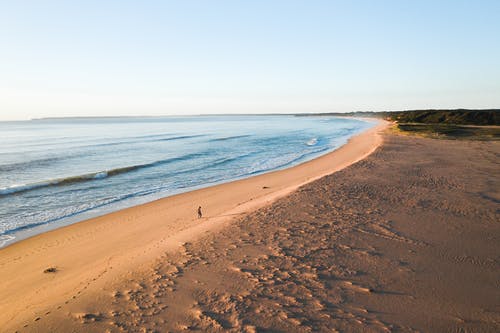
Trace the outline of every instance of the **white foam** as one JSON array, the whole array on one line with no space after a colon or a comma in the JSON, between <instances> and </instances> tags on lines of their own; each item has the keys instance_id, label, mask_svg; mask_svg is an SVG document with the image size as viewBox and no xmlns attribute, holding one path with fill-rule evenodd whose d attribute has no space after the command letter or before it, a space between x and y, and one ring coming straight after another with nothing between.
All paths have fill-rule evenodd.
<instances>
[{"instance_id":1,"label":"white foam","mask_svg":"<svg viewBox=\"0 0 500 333\"><path fill-rule=\"evenodd\" d=\"M316 145L318 141L317 138L313 138L307 142L306 145L311 146L312 146Z\"/></svg>"},{"instance_id":2,"label":"white foam","mask_svg":"<svg viewBox=\"0 0 500 333\"><path fill-rule=\"evenodd\" d=\"M15 237L11 235L0 235L0 248L4 246L9 242L15 239Z\"/></svg>"},{"instance_id":3,"label":"white foam","mask_svg":"<svg viewBox=\"0 0 500 333\"><path fill-rule=\"evenodd\" d=\"M94 177L91 178L95 179L99 179L106 178L108 175L109 174L105 171L101 172L99 172L92 176Z\"/></svg>"},{"instance_id":4,"label":"white foam","mask_svg":"<svg viewBox=\"0 0 500 333\"><path fill-rule=\"evenodd\" d=\"M7 187L1 188L0 189L0 195L5 195L29 190L54 184L57 182L55 181L45 181L47 182L43 182L28 184L19 184L21 185L15 184Z\"/></svg>"}]
</instances>

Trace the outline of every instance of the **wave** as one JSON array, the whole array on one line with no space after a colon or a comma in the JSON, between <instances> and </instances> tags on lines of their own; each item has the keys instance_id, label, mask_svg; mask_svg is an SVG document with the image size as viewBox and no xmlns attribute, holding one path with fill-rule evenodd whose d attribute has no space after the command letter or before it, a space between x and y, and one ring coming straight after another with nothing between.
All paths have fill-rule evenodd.
<instances>
[{"instance_id":1,"label":"wave","mask_svg":"<svg viewBox=\"0 0 500 333\"><path fill-rule=\"evenodd\" d=\"M213 142L226 141L236 139L248 137L252 136L250 135L239 135L235 136L231 136L227 137L215 138L208 141Z\"/></svg>"},{"instance_id":2,"label":"wave","mask_svg":"<svg viewBox=\"0 0 500 333\"><path fill-rule=\"evenodd\" d=\"M8 236L17 232L27 229L31 229L31 228L49 224L53 222L59 221L64 219L99 208L122 201L131 198L136 197L143 196L155 193L158 189L149 189L147 190L143 190L103 200L99 202L93 203L85 207L73 207L73 211L64 212L57 216L50 217L44 220L30 223L22 225L18 225L11 229L0 231L0 242L3 237L10 237Z\"/></svg>"},{"instance_id":3,"label":"wave","mask_svg":"<svg viewBox=\"0 0 500 333\"><path fill-rule=\"evenodd\" d=\"M2 247L9 242L10 242L15 239L15 237L10 235L6 235L0 234L0 248Z\"/></svg>"},{"instance_id":4,"label":"wave","mask_svg":"<svg viewBox=\"0 0 500 333\"><path fill-rule=\"evenodd\" d=\"M47 166L51 164L60 160L62 159L59 157L50 157L48 158L44 158L40 159L32 160L28 162L19 162L8 164L6 164L0 165L0 172L7 172L20 170L25 169L34 165L41 167Z\"/></svg>"},{"instance_id":5,"label":"wave","mask_svg":"<svg viewBox=\"0 0 500 333\"><path fill-rule=\"evenodd\" d=\"M199 135L188 135L182 136L172 137L160 139L156 140L158 141L169 141L178 140L194 138L206 136L206 135L201 134Z\"/></svg>"},{"instance_id":6,"label":"wave","mask_svg":"<svg viewBox=\"0 0 500 333\"><path fill-rule=\"evenodd\" d=\"M92 149L98 147L107 147L129 145L152 142L171 141L203 137L208 136L205 134L174 136L165 136L168 134L160 134L156 135L150 135L116 138L112 140L117 140L119 141L90 143L83 141L64 142L64 146L66 150L73 149L71 150L80 149ZM15 164L8 164L3 166L0 165L0 168L5 167L8 172L16 169ZM58 148L45 148L44 152L51 151L59 151L60 147ZM31 143L26 146L35 147L48 145L46 144L31 144ZM34 153L39 152L39 150L27 150L23 153ZM66 156L59 157L55 157L54 160L62 160L68 157ZM0 155L11 154L9 153L0 152ZM85 144L74 145L74 143L89 143ZM32 162L24 162L23 164L29 165ZM82 153L78 155L85 155ZM52 142L50 145L54 145Z\"/></svg>"},{"instance_id":7,"label":"wave","mask_svg":"<svg viewBox=\"0 0 500 333\"><path fill-rule=\"evenodd\" d=\"M223 165L225 165L231 162L245 158L251 156L255 154L255 152L251 152L253 153L248 153L232 157L225 158L221 158L211 162L207 165L203 165L199 167L188 169L182 170L175 172L169 174L169 176L176 176L185 174L189 174L194 172L211 169L215 167L219 167Z\"/></svg>"},{"instance_id":8,"label":"wave","mask_svg":"<svg viewBox=\"0 0 500 333\"><path fill-rule=\"evenodd\" d=\"M140 169L148 168L175 162L200 157L205 156L207 153L194 153L176 157L157 161L149 163L123 167L102 171L94 172L86 174L53 179L34 183L17 185L0 188L0 196L4 196L12 194L16 194L33 190L45 187L56 186L60 186L82 182L97 180L130 172Z\"/></svg>"},{"instance_id":9,"label":"wave","mask_svg":"<svg viewBox=\"0 0 500 333\"><path fill-rule=\"evenodd\" d=\"M161 135L155 136L149 136L149 139L145 140L139 140L123 141L107 143L85 146L86 147L106 146L127 145L144 142L170 141L180 140L200 137L207 136L205 135L199 134L201 135L186 135L180 136L164 137L164 135L160 136ZM152 137L156 137L155 138L151 139ZM140 138L142 137L137 137Z\"/></svg>"},{"instance_id":10,"label":"wave","mask_svg":"<svg viewBox=\"0 0 500 333\"><path fill-rule=\"evenodd\" d=\"M290 156L290 159L286 159L286 155L281 161L277 161L277 163L273 165L265 166L258 167L245 173L240 175L239 177L251 176L262 173L282 169L289 166L293 165L297 163L306 161L310 156L316 156L322 153L332 149L333 148L329 146L325 146L320 148L313 151L305 152L296 156Z\"/></svg>"}]
</instances>

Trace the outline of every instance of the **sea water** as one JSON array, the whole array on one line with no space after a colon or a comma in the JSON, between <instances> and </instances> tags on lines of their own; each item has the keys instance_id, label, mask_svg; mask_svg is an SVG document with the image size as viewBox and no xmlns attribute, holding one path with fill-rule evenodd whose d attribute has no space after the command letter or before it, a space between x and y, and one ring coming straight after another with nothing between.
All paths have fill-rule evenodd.
<instances>
[{"instance_id":1,"label":"sea water","mask_svg":"<svg viewBox=\"0 0 500 333\"><path fill-rule=\"evenodd\" d=\"M0 247L19 239L88 218L162 197L292 166L334 150L345 143L352 136L370 127L373 123L350 118L278 116L206 116L127 118L77 118L47 119L13 122L0 122Z\"/></svg>"}]
</instances>

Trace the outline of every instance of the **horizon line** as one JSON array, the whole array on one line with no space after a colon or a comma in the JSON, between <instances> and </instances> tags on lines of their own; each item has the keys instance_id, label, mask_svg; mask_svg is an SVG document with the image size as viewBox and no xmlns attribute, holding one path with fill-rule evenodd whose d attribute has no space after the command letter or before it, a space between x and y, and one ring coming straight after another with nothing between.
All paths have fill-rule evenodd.
<instances>
[{"instance_id":1,"label":"horizon line","mask_svg":"<svg viewBox=\"0 0 500 333\"><path fill-rule=\"evenodd\" d=\"M220 113L198 114L181 114L159 115L131 115L105 116L107 115L99 116L71 116L49 117L45 117L25 119L0 120L0 122L14 122L33 121L56 120L64 120L66 119L71 120L100 119L149 118L189 117L194 117L229 116L296 116L319 115L349 115L359 113L407 112L416 111L500 111L500 108L483 108L479 109L461 108L446 109L434 108L427 108L423 109L388 110L365 110L338 112L312 112L290 113Z\"/></svg>"}]
</instances>

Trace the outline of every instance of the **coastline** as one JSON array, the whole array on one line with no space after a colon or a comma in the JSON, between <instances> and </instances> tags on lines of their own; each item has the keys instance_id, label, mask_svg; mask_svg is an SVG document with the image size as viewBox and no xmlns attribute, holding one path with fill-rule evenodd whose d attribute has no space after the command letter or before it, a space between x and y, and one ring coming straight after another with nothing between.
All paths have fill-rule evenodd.
<instances>
[{"instance_id":1,"label":"coastline","mask_svg":"<svg viewBox=\"0 0 500 333\"><path fill-rule=\"evenodd\" d=\"M250 153L234 158L234 152L229 146L227 154L232 157L218 156L223 149L217 149L217 143L226 141L215 138L216 144L207 148L207 152L198 152L214 160L206 163L208 170L200 172L204 168L196 168L192 175L189 170L179 169L180 162L168 169L172 158L158 157L147 163L129 161L130 156L125 156L119 166L87 166L85 161L76 164L77 169L86 171L77 171L59 175L41 177L42 181L17 181L18 185L0 187L2 217L3 221L0 236L0 249L30 237L69 225L168 197L222 184L292 167L314 159L334 151L346 143L352 135L356 135L377 123L374 119L353 118L352 121L361 120L365 125L346 136L334 139L330 142L329 132L319 129L306 144L308 149L297 148L280 155L277 151L274 155L258 156L239 165L242 171L228 172L223 167L218 175L216 171L219 164L231 163L241 157L245 158L255 154L250 147L238 147L239 151L245 152L250 149ZM169 164L157 173L156 179L147 175L147 171L154 165L157 170L162 163ZM90 181L90 188L97 186L94 200L93 190L85 191L85 185L76 188L72 187L74 182L78 183ZM118 174L131 172L124 177L135 177L134 182L113 178ZM50 190L66 184L70 187L61 186L62 195L52 195ZM181 161L185 156L179 151L171 156L178 156ZM114 156L103 156L103 160L121 159ZM105 182L114 182L109 186L103 185L101 178ZM76 195L66 195L73 190L78 190ZM230 140L239 137L228 134ZM145 181L139 177L146 172ZM27 208L15 210L20 205ZM184 179L177 177L183 173ZM79 197L89 197L80 201ZM316 141L315 135L322 139ZM199 177L205 178L200 182ZM204 140L211 142L210 138ZM7 173L6 180L10 177Z\"/></svg>"},{"instance_id":2,"label":"coastline","mask_svg":"<svg viewBox=\"0 0 500 333\"><path fill-rule=\"evenodd\" d=\"M355 136L337 150L291 168L275 171L252 177L176 195L80 222L28 238L0 249L0 323L4 328L16 327L32 318L39 318L50 309L63 306L85 293L96 291L108 282L117 279L146 265L166 252L177 249L180 245L208 232L217 230L235 218L253 211L289 194L301 186L347 167L371 154L382 142L379 132L387 126L386 121L379 124ZM198 205L202 206L206 216L200 221L195 217ZM51 266L57 269L56 274L44 274L43 271Z\"/></svg>"}]
</instances>

